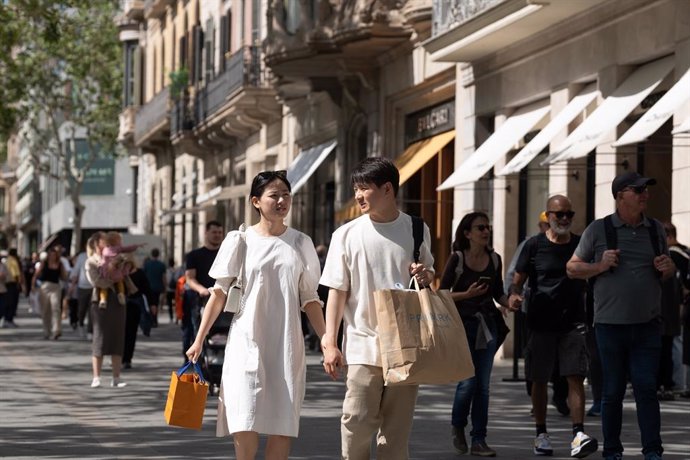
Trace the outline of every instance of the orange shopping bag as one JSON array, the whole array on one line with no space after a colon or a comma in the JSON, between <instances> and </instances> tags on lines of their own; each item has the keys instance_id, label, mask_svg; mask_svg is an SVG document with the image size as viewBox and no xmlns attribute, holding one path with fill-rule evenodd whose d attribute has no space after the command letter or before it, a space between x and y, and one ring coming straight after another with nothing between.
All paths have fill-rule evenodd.
<instances>
[{"instance_id":1,"label":"orange shopping bag","mask_svg":"<svg viewBox=\"0 0 690 460\"><path fill-rule=\"evenodd\" d=\"M165 418L168 424L171 425L200 430L202 425L202 421L209 389L208 384L204 379L199 363L188 362L177 371L172 372L171 379L165 411ZM193 366L193 373L185 373L191 366Z\"/></svg>"}]
</instances>

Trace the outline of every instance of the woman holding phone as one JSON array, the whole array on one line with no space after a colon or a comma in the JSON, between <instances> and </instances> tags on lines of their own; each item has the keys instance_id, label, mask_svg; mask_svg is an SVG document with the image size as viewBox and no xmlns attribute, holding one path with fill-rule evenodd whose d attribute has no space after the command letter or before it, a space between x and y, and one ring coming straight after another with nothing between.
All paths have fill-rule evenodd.
<instances>
[{"instance_id":1,"label":"woman holding phone","mask_svg":"<svg viewBox=\"0 0 690 460\"><path fill-rule=\"evenodd\" d=\"M490 248L491 228L487 214L481 212L473 212L464 216L456 230L452 253L443 272L440 288L449 290L464 324L475 371L475 377L459 382L456 389L452 413L452 443L457 454L467 454L468 447L465 437L465 430L471 410L472 429L470 454L478 456L493 457L497 453L486 444L489 397L489 386L494 356L498 348L496 315L497 311L494 300L501 305L504 313L508 305L507 298L503 290L501 257Z\"/></svg>"}]
</instances>

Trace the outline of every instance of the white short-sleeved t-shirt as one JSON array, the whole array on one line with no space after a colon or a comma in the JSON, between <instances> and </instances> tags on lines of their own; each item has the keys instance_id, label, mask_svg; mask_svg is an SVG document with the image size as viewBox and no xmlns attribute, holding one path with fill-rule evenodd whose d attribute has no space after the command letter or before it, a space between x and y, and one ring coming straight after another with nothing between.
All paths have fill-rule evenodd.
<instances>
[{"instance_id":1,"label":"white short-sleeved t-shirt","mask_svg":"<svg viewBox=\"0 0 690 460\"><path fill-rule=\"evenodd\" d=\"M395 221L384 223L373 222L368 215L364 215L342 226L334 232L320 282L323 285L349 293L344 311L345 331L343 345L343 351L347 364L357 364L381 366L381 362L377 334L377 320L373 294L376 290L397 288L401 285L407 287L410 281L409 267L414 262L413 255L414 246L411 216L401 212ZM430 251L430 233L428 227L424 224L424 241L420 249L420 263L433 270L434 259Z\"/></svg>"}]
</instances>

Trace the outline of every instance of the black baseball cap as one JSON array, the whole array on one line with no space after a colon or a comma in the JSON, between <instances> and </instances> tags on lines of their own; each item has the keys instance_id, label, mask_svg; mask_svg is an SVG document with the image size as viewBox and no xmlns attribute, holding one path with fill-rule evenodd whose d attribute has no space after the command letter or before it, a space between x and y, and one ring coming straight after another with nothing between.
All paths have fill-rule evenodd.
<instances>
[{"instance_id":1,"label":"black baseball cap","mask_svg":"<svg viewBox=\"0 0 690 460\"><path fill-rule=\"evenodd\" d=\"M656 179L644 177L636 172L626 172L615 177L612 183L612 193L615 199L618 193L628 187L636 187L650 185L654 185L657 183Z\"/></svg>"}]
</instances>

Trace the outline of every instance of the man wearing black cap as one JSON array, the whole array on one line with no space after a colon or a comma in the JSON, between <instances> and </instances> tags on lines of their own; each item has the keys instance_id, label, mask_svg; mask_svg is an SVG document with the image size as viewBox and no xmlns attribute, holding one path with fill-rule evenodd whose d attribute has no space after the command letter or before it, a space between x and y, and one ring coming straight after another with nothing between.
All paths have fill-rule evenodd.
<instances>
[{"instance_id":1,"label":"man wearing black cap","mask_svg":"<svg viewBox=\"0 0 690 460\"><path fill-rule=\"evenodd\" d=\"M625 393L628 375L632 381L645 460L660 459L663 451L660 433L660 412L656 392L656 381L661 349L661 281L674 275L675 267L670 257L663 226L657 221L645 216L649 195L648 186L656 183L655 179L643 177L634 171L617 176L612 183L612 191L616 204L616 213L601 219L595 220L585 230L574 254L567 265L568 277L580 279L590 279L593 283L595 332L604 373L602 403L602 430L604 437L604 458L614 460L622 458L623 447L620 440L622 420L622 403Z\"/></svg>"}]
</instances>

